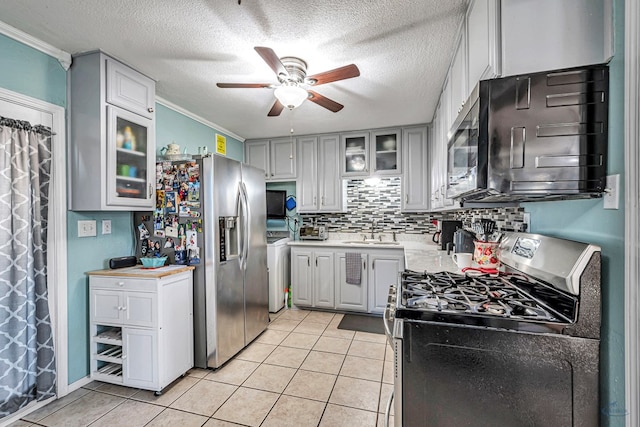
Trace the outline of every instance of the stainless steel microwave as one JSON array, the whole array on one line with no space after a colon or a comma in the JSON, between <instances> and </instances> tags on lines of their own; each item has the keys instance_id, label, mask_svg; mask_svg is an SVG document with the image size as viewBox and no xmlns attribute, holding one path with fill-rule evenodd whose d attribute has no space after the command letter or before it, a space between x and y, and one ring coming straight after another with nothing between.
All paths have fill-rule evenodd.
<instances>
[{"instance_id":1,"label":"stainless steel microwave","mask_svg":"<svg viewBox=\"0 0 640 427\"><path fill-rule=\"evenodd\" d=\"M447 197L464 201L497 202L600 197L604 191L606 178L607 137L609 74L607 65L590 66L481 81L473 90L449 133L447 164Z\"/></svg>"}]
</instances>

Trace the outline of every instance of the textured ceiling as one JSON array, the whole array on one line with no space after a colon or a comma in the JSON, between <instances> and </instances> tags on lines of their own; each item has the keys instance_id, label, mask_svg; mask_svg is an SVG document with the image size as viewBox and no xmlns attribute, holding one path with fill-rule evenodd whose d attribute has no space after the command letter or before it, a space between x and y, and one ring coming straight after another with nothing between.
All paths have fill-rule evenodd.
<instances>
[{"instance_id":1,"label":"textured ceiling","mask_svg":"<svg viewBox=\"0 0 640 427\"><path fill-rule=\"evenodd\" d=\"M196 0L1 0L0 5L0 20L71 54L97 49L101 49L156 80L157 95L243 138L256 138L288 135L291 125L296 135L424 123L431 120L453 51L455 35L463 14L466 0L324 0L313 2L294 0L261 1L253 0ZM273 89L222 89L215 86L216 82L278 83L275 74L254 50L255 45L270 47L280 56L298 56L307 62L309 75L354 63L360 70L360 77L317 86L317 92L344 105L344 110L334 113L308 101L292 111L285 109L279 117L266 117L274 101Z\"/></svg>"}]
</instances>

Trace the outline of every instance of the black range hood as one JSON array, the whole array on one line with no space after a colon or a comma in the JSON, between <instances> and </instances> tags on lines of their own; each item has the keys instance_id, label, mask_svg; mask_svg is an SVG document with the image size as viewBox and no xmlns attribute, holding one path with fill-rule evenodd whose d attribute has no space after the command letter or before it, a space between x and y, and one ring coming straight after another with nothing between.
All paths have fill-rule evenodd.
<instances>
[{"instance_id":1,"label":"black range hood","mask_svg":"<svg viewBox=\"0 0 640 427\"><path fill-rule=\"evenodd\" d=\"M457 119L449 142L448 163L448 197L456 198L464 206L465 202L488 203L523 202L601 197L606 183L609 72L606 65L590 66L481 81Z\"/></svg>"}]
</instances>

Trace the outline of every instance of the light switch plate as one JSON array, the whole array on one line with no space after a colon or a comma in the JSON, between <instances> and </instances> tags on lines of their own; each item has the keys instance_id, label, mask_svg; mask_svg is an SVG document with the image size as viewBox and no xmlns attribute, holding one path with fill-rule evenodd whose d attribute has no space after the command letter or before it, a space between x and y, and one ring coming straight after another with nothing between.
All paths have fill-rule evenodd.
<instances>
[{"instance_id":1,"label":"light switch plate","mask_svg":"<svg viewBox=\"0 0 640 427\"><path fill-rule=\"evenodd\" d=\"M97 235L96 226L96 220L79 220L77 224L78 224L78 237L89 237Z\"/></svg>"},{"instance_id":2,"label":"light switch plate","mask_svg":"<svg viewBox=\"0 0 640 427\"><path fill-rule=\"evenodd\" d=\"M603 209L619 209L619 185L620 175L620 174L607 176L606 180L606 184L605 191L603 198Z\"/></svg>"},{"instance_id":3,"label":"light switch plate","mask_svg":"<svg viewBox=\"0 0 640 427\"><path fill-rule=\"evenodd\" d=\"M106 219L102 220L102 233L103 235L107 234L111 234L111 220L109 219Z\"/></svg>"}]
</instances>

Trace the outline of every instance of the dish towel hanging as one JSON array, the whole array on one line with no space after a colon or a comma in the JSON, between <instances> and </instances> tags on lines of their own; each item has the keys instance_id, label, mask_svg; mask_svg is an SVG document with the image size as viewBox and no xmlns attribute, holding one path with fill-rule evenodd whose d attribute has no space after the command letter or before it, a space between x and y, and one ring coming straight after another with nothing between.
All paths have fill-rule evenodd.
<instances>
[{"instance_id":1,"label":"dish towel hanging","mask_svg":"<svg viewBox=\"0 0 640 427\"><path fill-rule=\"evenodd\" d=\"M346 253L346 283L350 284L359 285L361 284L361 273L362 259L360 253Z\"/></svg>"}]
</instances>

